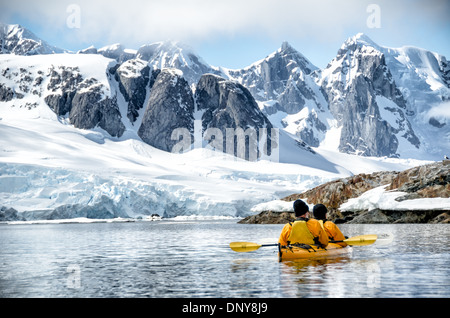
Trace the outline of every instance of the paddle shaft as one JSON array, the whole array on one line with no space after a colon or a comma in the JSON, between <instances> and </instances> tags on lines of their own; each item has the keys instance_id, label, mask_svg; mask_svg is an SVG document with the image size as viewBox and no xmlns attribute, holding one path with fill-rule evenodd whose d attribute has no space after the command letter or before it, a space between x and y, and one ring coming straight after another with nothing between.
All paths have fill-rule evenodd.
<instances>
[{"instance_id":1,"label":"paddle shaft","mask_svg":"<svg viewBox=\"0 0 450 318\"><path fill-rule=\"evenodd\" d=\"M278 246L278 244L264 244L260 246L263 247L267 247L274 246Z\"/></svg>"}]
</instances>

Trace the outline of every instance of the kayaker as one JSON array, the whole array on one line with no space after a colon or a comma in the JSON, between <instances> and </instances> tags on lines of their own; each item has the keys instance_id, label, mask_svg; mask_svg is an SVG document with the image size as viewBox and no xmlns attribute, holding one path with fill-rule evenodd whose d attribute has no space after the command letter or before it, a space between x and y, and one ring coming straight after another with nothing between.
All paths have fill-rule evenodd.
<instances>
[{"instance_id":1,"label":"kayaker","mask_svg":"<svg viewBox=\"0 0 450 318\"><path fill-rule=\"evenodd\" d=\"M335 223L331 221L327 220L327 208L322 204L316 204L313 208L313 215L315 219L317 219L327 234L330 241L341 241L346 239L346 238ZM348 245L343 242L339 242L338 244L344 247Z\"/></svg>"},{"instance_id":2,"label":"kayaker","mask_svg":"<svg viewBox=\"0 0 450 318\"><path fill-rule=\"evenodd\" d=\"M293 204L294 211L296 219L292 222L287 223L283 228L278 241L282 247L294 244L320 245L322 247L326 247L328 244L328 238L325 231L317 220L313 219L309 219L309 207L303 200L296 200Z\"/></svg>"}]
</instances>

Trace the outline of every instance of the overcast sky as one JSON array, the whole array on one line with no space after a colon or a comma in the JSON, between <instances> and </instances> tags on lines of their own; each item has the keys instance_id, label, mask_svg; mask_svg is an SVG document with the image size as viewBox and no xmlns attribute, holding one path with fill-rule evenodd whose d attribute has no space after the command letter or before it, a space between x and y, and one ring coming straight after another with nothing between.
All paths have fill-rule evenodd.
<instances>
[{"instance_id":1,"label":"overcast sky","mask_svg":"<svg viewBox=\"0 0 450 318\"><path fill-rule=\"evenodd\" d=\"M265 57L280 47L283 41L287 41L317 66L323 68L336 54L342 43L349 37L361 32L365 33L380 45L391 47L410 45L425 48L444 55L450 60L450 0L318 0L314 1L286 0L136 0L119 1L93 0L28 1L18 0L10 1L0 0L0 23L20 24L51 44L63 48L76 51L93 45L98 48L110 44L121 43L129 48L138 49L141 45L164 40L180 41L189 45L207 62L213 65L231 68L241 68Z\"/></svg>"}]
</instances>

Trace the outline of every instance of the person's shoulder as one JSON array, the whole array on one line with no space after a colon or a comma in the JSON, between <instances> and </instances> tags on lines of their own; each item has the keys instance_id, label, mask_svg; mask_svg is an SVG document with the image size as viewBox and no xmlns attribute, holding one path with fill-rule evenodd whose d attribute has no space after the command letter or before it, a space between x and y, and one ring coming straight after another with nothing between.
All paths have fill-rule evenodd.
<instances>
[{"instance_id":1,"label":"person's shoulder","mask_svg":"<svg viewBox=\"0 0 450 318\"><path fill-rule=\"evenodd\" d=\"M316 219L310 219L306 222L313 224L319 224L319 221Z\"/></svg>"},{"instance_id":2,"label":"person's shoulder","mask_svg":"<svg viewBox=\"0 0 450 318\"><path fill-rule=\"evenodd\" d=\"M292 222L289 222L285 224L283 228L284 229L291 227L292 227Z\"/></svg>"}]
</instances>

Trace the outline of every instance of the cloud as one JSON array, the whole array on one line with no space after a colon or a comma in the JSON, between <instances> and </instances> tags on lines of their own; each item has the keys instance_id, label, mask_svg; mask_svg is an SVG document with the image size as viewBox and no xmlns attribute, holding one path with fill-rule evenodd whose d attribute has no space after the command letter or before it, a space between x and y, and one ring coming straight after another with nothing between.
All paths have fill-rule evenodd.
<instances>
[{"instance_id":1,"label":"cloud","mask_svg":"<svg viewBox=\"0 0 450 318\"><path fill-rule=\"evenodd\" d=\"M435 106L428 111L427 114L426 118L431 119L429 118L433 118L441 122L445 122L450 123L450 101L447 101Z\"/></svg>"},{"instance_id":2,"label":"cloud","mask_svg":"<svg viewBox=\"0 0 450 318\"><path fill-rule=\"evenodd\" d=\"M70 32L71 36L83 42L127 43L137 45L162 40L171 39L192 43L222 36L231 37L241 35L290 39L291 38L313 37L317 41L327 42L337 38L341 41L347 28L364 31L368 15L367 6L374 2L380 6L382 22L399 30L404 20L395 18L401 16L410 20L417 20L422 14L427 20L438 16L444 18L443 14L448 7L448 0L431 0L436 7L424 5L429 1L345 0L302 1L298 0L135 0L120 1L92 0L35 1L15 0L2 4L0 19L4 20L19 15L48 30L52 29L59 32ZM68 30L67 21L70 14L67 9L72 3L80 7L80 29Z\"/></svg>"}]
</instances>

